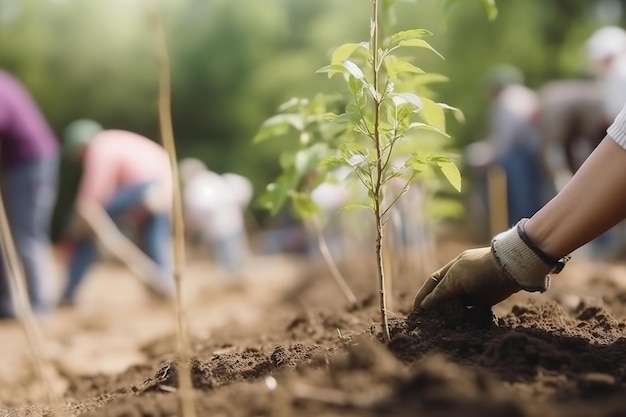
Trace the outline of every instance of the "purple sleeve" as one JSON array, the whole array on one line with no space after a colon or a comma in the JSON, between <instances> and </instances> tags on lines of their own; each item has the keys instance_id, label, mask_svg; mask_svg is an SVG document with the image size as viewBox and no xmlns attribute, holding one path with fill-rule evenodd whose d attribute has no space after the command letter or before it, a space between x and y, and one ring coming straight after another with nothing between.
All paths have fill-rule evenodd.
<instances>
[{"instance_id":1,"label":"purple sleeve","mask_svg":"<svg viewBox=\"0 0 626 417\"><path fill-rule=\"evenodd\" d=\"M58 151L58 143L54 134L47 121L28 91L22 85L19 81L9 74L0 70L0 136L2 151L0 155L0 166L4 169L10 168L23 163L56 155Z\"/></svg>"}]
</instances>

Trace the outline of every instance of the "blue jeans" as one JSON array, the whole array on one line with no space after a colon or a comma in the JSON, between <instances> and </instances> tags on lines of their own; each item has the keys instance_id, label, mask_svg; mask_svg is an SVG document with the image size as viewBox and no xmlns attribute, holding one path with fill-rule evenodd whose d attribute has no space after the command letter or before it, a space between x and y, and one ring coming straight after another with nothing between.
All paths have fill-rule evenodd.
<instances>
[{"instance_id":1,"label":"blue jeans","mask_svg":"<svg viewBox=\"0 0 626 417\"><path fill-rule=\"evenodd\" d=\"M512 225L517 223L520 219L530 217L542 207L542 193L544 186L541 170L536 154L532 150L521 147L519 147L506 154L501 162L502 166L506 172L507 178L507 191L509 224Z\"/></svg>"},{"instance_id":2,"label":"blue jeans","mask_svg":"<svg viewBox=\"0 0 626 417\"><path fill-rule=\"evenodd\" d=\"M169 258L169 252L171 237L169 213L163 212L159 213L149 213L146 220L139 227L140 245L143 250L161 269L164 277L171 277L171 268ZM86 238L76 242L70 262L69 269L69 277L62 298L65 302L73 302L78 288L85 276L87 270L96 258L97 250L96 241L92 238ZM105 207L107 214L115 221L128 212L141 206L145 192L152 183L148 182L119 188ZM159 288L173 288L173 282L159 282Z\"/></svg>"},{"instance_id":3,"label":"blue jeans","mask_svg":"<svg viewBox=\"0 0 626 417\"><path fill-rule=\"evenodd\" d=\"M235 273L239 272L247 257L247 253L248 249L247 244L247 238L245 230L241 230L228 236L216 238L212 243L214 246L213 248L217 264L225 268L231 273Z\"/></svg>"},{"instance_id":4,"label":"blue jeans","mask_svg":"<svg viewBox=\"0 0 626 417\"><path fill-rule=\"evenodd\" d=\"M6 211L17 253L22 264L30 302L34 312L38 314L47 312L51 306L51 297L45 281L45 276L49 273L46 254L49 249L49 230L52 213L56 199L58 168L58 160L57 155L43 159L37 160L22 164L8 171L2 172L1 187ZM6 269L0 255L0 309L0 317L11 317L15 315Z\"/></svg>"}]
</instances>

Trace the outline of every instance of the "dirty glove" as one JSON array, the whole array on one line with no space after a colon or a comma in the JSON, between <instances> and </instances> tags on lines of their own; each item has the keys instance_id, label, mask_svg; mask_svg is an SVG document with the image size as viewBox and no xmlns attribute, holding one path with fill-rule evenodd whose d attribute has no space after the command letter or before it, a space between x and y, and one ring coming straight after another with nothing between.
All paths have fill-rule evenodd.
<instances>
[{"instance_id":1,"label":"dirty glove","mask_svg":"<svg viewBox=\"0 0 626 417\"><path fill-rule=\"evenodd\" d=\"M468 305L493 305L521 290L542 292L548 289L550 281L549 273L559 273L569 257L557 261L543 252L529 239L524 230L525 222L529 219L522 219L516 226L494 237L489 247L467 250L437 271L422 285L414 300L414 308L430 308L435 307L450 299L460 299Z\"/></svg>"}]
</instances>

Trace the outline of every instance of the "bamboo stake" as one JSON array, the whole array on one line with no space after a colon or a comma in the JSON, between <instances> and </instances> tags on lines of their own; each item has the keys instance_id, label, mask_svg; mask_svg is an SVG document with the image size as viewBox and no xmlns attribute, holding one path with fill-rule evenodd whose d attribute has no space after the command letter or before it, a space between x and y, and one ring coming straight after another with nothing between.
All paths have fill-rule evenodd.
<instances>
[{"instance_id":1,"label":"bamboo stake","mask_svg":"<svg viewBox=\"0 0 626 417\"><path fill-rule=\"evenodd\" d=\"M171 92L169 59L164 29L157 4L148 11L151 19L158 68L159 84L158 106L161 137L162 142L170 157L171 168L174 187L173 212L173 228L174 242L173 246L174 258L174 277L176 289L177 344L179 361L178 366L179 389L181 412L183 417L196 417L194 392L189 364L190 358L190 350L185 312L182 300L182 282L185 264L185 251L184 230L181 195L176 152L171 115Z\"/></svg>"},{"instance_id":2,"label":"bamboo stake","mask_svg":"<svg viewBox=\"0 0 626 417\"><path fill-rule=\"evenodd\" d=\"M19 258L10 229L3 199L0 195L0 233L2 254L5 261L11 295L18 317L24 331L31 353L36 374L46 390L47 402L51 410L51 416L62 416L66 413L62 412L61 401L54 391L52 381L46 370L52 366L46 359L42 348L43 344L43 337L31 307L27 292L27 287L22 264Z\"/></svg>"},{"instance_id":3,"label":"bamboo stake","mask_svg":"<svg viewBox=\"0 0 626 417\"><path fill-rule=\"evenodd\" d=\"M311 220L317 239L319 249L330 271L333 278L347 300L351 307L356 305L357 299L339 270L330 251L318 217L314 216Z\"/></svg>"},{"instance_id":4,"label":"bamboo stake","mask_svg":"<svg viewBox=\"0 0 626 417\"><path fill-rule=\"evenodd\" d=\"M490 217L490 223L491 235L493 236L509 228L507 197L507 181L506 172L500 167L493 167L488 170L487 176L488 186L488 196Z\"/></svg>"}]
</instances>

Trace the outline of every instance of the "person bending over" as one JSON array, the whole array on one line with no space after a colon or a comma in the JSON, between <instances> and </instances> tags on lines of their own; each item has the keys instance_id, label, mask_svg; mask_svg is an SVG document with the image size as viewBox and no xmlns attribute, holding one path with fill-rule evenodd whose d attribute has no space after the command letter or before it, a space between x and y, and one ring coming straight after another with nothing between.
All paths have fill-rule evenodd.
<instances>
[{"instance_id":1,"label":"person bending over","mask_svg":"<svg viewBox=\"0 0 626 417\"><path fill-rule=\"evenodd\" d=\"M75 217L70 229L70 236L74 246L69 262L69 275L59 303L66 306L74 304L78 289L97 253L96 238L115 256L124 262L153 292L166 297L171 297L174 288L169 256L171 247L170 212L173 193L170 160L165 150L158 144L148 138L132 132L121 130L103 130L99 124L90 120L77 120L67 127L64 137L64 146L67 154L82 164L83 172L75 204ZM121 219L138 231L136 241L139 248L119 230L116 224Z\"/></svg>"}]
</instances>

